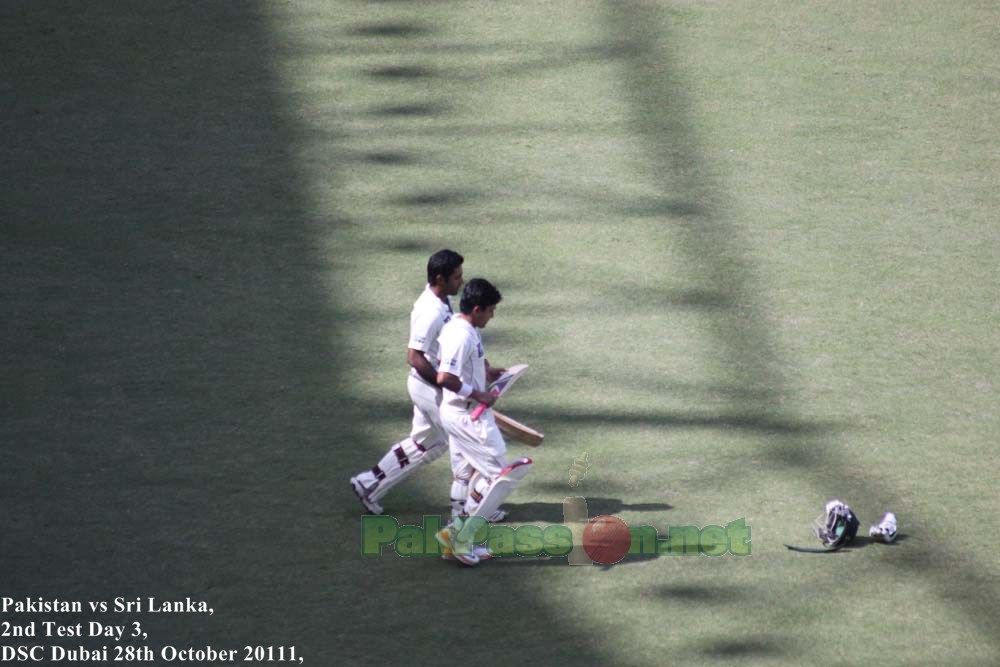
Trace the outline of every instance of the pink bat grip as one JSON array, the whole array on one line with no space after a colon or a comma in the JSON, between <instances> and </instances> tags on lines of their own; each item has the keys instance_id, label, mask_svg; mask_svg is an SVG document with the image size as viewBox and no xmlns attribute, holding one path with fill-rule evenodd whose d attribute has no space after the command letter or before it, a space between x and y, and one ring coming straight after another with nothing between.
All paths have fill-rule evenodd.
<instances>
[{"instance_id":1,"label":"pink bat grip","mask_svg":"<svg viewBox=\"0 0 1000 667\"><path fill-rule=\"evenodd\" d=\"M473 421L479 420L478 419L488 407L485 403L480 403L473 411L470 416ZM500 393L494 390L492 394L496 396Z\"/></svg>"}]
</instances>

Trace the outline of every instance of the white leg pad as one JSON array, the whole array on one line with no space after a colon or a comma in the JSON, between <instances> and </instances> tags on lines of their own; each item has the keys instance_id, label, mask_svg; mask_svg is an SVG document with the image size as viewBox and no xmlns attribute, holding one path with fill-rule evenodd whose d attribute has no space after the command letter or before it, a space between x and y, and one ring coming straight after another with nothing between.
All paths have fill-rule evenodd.
<instances>
[{"instance_id":1,"label":"white leg pad","mask_svg":"<svg viewBox=\"0 0 1000 667\"><path fill-rule=\"evenodd\" d=\"M469 488L469 480L457 479L457 478L452 481L450 500L452 517L460 516L466 504Z\"/></svg>"},{"instance_id":2,"label":"white leg pad","mask_svg":"<svg viewBox=\"0 0 1000 667\"><path fill-rule=\"evenodd\" d=\"M515 490L522 480L530 471L532 467L532 461L528 458L520 458L506 468L502 472L489 486L473 512L470 512L470 518L479 517L487 521L507 498ZM472 536L460 535L461 540L469 540ZM465 525L471 525L477 523L467 521ZM472 495L471 491L476 487L470 487L470 500Z\"/></svg>"},{"instance_id":3,"label":"white leg pad","mask_svg":"<svg viewBox=\"0 0 1000 667\"><path fill-rule=\"evenodd\" d=\"M448 448L447 442L443 440L438 440L420 445L408 438L395 444L372 471L378 483L368 496L376 502L383 497L395 486L412 474L421 467L439 458Z\"/></svg>"},{"instance_id":4,"label":"white leg pad","mask_svg":"<svg viewBox=\"0 0 1000 667\"><path fill-rule=\"evenodd\" d=\"M477 471L472 477L466 490L466 497L464 505L464 515L471 516L475 515L479 506L488 493L491 486L491 482L489 478L481 474Z\"/></svg>"}]
</instances>

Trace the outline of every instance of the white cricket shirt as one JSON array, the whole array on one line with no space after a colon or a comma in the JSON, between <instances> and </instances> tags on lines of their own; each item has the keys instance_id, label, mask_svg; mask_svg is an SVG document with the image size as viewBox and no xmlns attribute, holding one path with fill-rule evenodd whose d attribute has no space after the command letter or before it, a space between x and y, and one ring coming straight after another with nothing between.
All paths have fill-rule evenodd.
<instances>
[{"instance_id":1,"label":"white cricket shirt","mask_svg":"<svg viewBox=\"0 0 1000 667\"><path fill-rule=\"evenodd\" d=\"M439 340L441 360L439 371L450 373L460 378L463 383L472 385L476 390L484 391L486 387L485 352L479 330L461 317L455 317L442 328ZM469 398L464 398L444 387L443 392L443 401L455 405L463 405L468 404Z\"/></svg>"},{"instance_id":2,"label":"white cricket shirt","mask_svg":"<svg viewBox=\"0 0 1000 667\"><path fill-rule=\"evenodd\" d=\"M411 312L408 348L422 352L436 371L440 360L438 339L443 326L452 319L453 312L447 295L444 302L433 293L428 285L415 302Z\"/></svg>"}]
</instances>

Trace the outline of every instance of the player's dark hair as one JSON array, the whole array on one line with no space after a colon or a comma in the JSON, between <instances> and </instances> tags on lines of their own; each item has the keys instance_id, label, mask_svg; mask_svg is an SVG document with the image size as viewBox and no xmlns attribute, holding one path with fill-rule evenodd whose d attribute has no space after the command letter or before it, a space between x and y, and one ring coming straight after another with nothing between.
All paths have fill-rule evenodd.
<instances>
[{"instance_id":1,"label":"player's dark hair","mask_svg":"<svg viewBox=\"0 0 1000 667\"><path fill-rule=\"evenodd\" d=\"M427 266L427 274L428 284L434 285L436 281L436 276L441 275L447 281L457 268L461 266L464 261L464 257L458 253L449 249L443 249L436 252L429 258Z\"/></svg>"},{"instance_id":2,"label":"player's dark hair","mask_svg":"<svg viewBox=\"0 0 1000 667\"><path fill-rule=\"evenodd\" d=\"M482 278L474 278L466 283L460 302L460 309L462 313L468 315L472 313L474 307L487 308L497 304L502 300L502 296L498 289L487 280Z\"/></svg>"}]
</instances>

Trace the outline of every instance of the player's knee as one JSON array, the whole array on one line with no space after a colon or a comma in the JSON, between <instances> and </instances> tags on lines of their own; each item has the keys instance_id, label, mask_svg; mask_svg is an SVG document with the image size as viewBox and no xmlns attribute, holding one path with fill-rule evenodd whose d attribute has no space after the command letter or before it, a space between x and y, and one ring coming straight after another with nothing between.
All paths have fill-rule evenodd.
<instances>
[{"instance_id":1,"label":"player's knee","mask_svg":"<svg viewBox=\"0 0 1000 667\"><path fill-rule=\"evenodd\" d=\"M424 463L430 462L436 460L444 454L448 449L447 441L436 440L430 442L424 443L421 459Z\"/></svg>"},{"instance_id":2,"label":"player's knee","mask_svg":"<svg viewBox=\"0 0 1000 667\"><path fill-rule=\"evenodd\" d=\"M463 480L467 485L471 481L475 473L475 471L473 467L467 464L463 464L455 465L453 461L452 472L453 470L453 478L457 480Z\"/></svg>"}]
</instances>

